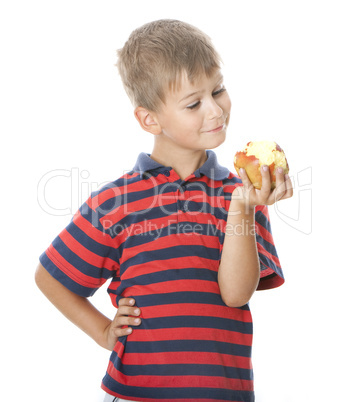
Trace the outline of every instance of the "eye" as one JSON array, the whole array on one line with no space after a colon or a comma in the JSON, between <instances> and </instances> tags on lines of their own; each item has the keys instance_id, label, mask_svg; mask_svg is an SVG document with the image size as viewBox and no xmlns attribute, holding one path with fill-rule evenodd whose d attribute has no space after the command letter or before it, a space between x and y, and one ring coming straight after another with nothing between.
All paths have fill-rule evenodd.
<instances>
[{"instance_id":1,"label":"eye","mask_svg":"<svg viewBox=\"0 0 349 402\"><path fill-rule=\"evenodd\" d=\"M215 96L216 96L226 91L226 89L227 88L223 87L218 90L213 92L212 95Z\"/></svg>"},{"instance_id":2,"label":"eye","mask_svg":"<svg viewBox=\"0 0 349 402\"><path fill-rule=\"evenodd\" d=\"M186 108L191 110L194 109L199 106L200 102L201 101L198 101L193 104L187 106Z\"/></svg>"},{"instance_id":3,"label":"eye","mask_svg":"<svg viewBox=\"0 0 349 402\"><path fill-rule=\"evenodd\" d=\"M198 107L201 103L201 101L198 101L194 103L187 106L185 107L188 109L192 110ZM213 92L212 95L213 97L217 96L226 91L226 89L227 88L223 87L218 90Z\"/></svg>"}]
</instances>

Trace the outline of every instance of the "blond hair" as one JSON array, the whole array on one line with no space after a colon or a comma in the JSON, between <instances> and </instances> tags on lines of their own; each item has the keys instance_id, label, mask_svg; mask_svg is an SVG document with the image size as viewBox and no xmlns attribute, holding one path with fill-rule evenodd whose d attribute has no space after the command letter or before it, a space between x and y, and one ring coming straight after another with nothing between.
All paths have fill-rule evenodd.
<instances>
[{"instance_id":1,"label":"blond hair","mask_svg":"<svg viewBox=\"0 0 349 402\"><path fill-rule=\"evenodd\" d=\"M122 49L117 50L118 57L117 66L125 89L134 107L141 106L151 111L158 112L161 108L161 104L165 104L166 90L179 89L179 81L183 73L187 73L188 79L192 83L203 74L210 76L216 69L220 68L221 61L220 57L214 48L209 37L194 26L177 20L164 19L148 23L133 31Z\"/></svg>"}]
</instances>

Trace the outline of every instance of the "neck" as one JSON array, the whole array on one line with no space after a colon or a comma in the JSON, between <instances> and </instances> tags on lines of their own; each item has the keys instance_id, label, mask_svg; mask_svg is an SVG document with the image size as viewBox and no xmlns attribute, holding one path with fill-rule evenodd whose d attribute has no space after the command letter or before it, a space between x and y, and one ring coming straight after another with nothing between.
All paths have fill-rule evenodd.
<instances>
[{"instance_id":1,"label":"neck","mask_svg":"<svg viewBox=\"0 0 349 402\"><path fill-rule=\"evenodd\" d=\"M207 158L205 150L192 150L176 149L172 148L168 150L164 147L160 147L155 144L153 150L151 154L151 158L157 162L165 166L171 166L183 181L200 167L203 165Z\"/></svg>"}]
</instances>

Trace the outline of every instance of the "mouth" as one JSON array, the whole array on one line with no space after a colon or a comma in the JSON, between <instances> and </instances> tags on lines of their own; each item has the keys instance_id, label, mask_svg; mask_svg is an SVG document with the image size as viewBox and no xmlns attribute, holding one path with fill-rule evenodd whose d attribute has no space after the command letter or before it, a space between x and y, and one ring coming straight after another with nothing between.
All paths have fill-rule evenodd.
<instances>
[{"instance_id":1,"label":"mouth","mask_svg":"<svg viewBox=\"0 0 349 402\"><path fill-rule=\"evenodd\" d=\"M222 131L225 127L225 123L211 130L206 131L209 133L214 133Z\"/></svg>"}]
</instances>

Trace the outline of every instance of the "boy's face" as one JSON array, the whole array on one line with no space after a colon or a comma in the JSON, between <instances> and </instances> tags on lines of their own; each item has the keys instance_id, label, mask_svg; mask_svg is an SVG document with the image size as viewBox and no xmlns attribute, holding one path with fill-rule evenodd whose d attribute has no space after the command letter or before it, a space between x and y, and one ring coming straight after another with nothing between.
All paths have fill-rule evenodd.
<instances>
[{"instance_id":1,"label":"boy's face","mask_svg":"<svg viewBox=\"0 0 349 402\"><path fill-rule=\"evenodd\" d=\"M223 77L219 69L209 77L202 76L192 84L188 79L187 75L183 74L179 90L169 91L166 96L166 101L161 110L156 116L162 130L161 135L167 144L182 149L195 151L215 148L224 142L231 109L231 102L228 94L223 84Z\"/></svg>"}]
</instances>

